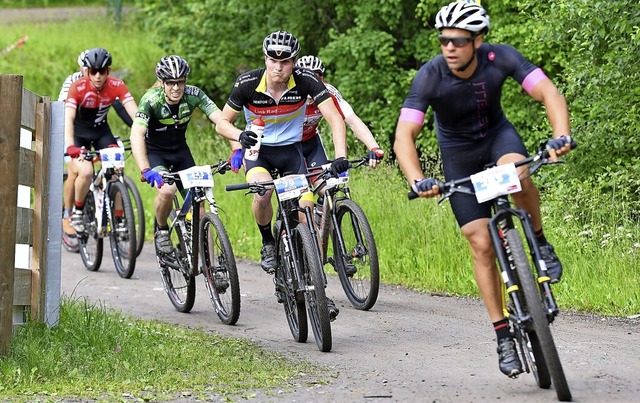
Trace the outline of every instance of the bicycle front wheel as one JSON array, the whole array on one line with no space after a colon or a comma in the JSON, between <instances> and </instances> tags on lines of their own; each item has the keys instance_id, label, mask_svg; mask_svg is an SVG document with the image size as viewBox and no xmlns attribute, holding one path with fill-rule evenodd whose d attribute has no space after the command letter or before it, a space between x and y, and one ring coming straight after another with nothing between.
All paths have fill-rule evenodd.
<instances>
[{"instance_id":1,"label":"bicycle front wheel","mask_svg":"<svg viewBox=\"0 0 640 403\"><path fill-rule=\"evenodd\" d=\"M179 225L176 225L171 232L171 241L174 246L174 250L172 254L168 256L161 253L156 249L156 254L161 273L161 276L165 290L170 300L177 311L185 313L189 312L193 307L195 301L196 289L195 278L190 269L189 261L190 257L187 253L185 236L182 232ZM172 211L169 217L169 225L176 220L176 212Z\"/></svg>"},{"instance_id":2,"label":"bicycle front wheel","mask_svg":"<svg viewBox=\"0 0 640 403\"><path fill-rule=\"evenodd\" d=\"M296 241L295 243L303 277L307 310L318 349L322 352L329 352L332 347L332 340L330 320L325 289L324 275L319 255L310 230L305 224L298 224L295 229Z\"/></svg>"},{"instance_id":3,"label":"bicycle front wheel","mask_svg":"<svg viewBox=\"0 0 640 403\"><path fill-rule=\"evenodd\" d=\"M236 323L239 317L240 309L240 290L237 269L234 254L225 228L218 215L208 212L203 217L201 221L200 238L200 246L205 284L215 311L222 322L228 325L232 325Z\"/></svg>"},{"instance_id":4,"label":"bicycle front wheel","mask_svg":"<svg viewBox=\"0 0 640 403\"><path fill-rule=\"evenodd\" d=\"M544 312L543 305L539 291L534 279L530 264L525 252L520 234L515 230L510 230L505 234L514 259L522 293L527 310L531 316L532 328L527 330L532 344L532 351L535 357L538 371L548 370L556 391L557 396L560 401L571 401L571 394L550 329L548 320ZM549 386L539 382L539 387L548 388Z\"/></svg>"},{"instance_id":5,"label":"bicycle front wheel","mask_svg":"<svg viewBox=\"0 0 640 403\"><path fill-rule=\"evenodd\" d=\"M274 228L274 235L276 240L277 262L277 266L274 280L276 285L276 294L279 303L283 303L285 314L293 338L298 342L302 343L306 342L308 335L307 314L305 308L305 303L303 294L297 291L297 284L294 273L295 269L292 258L291 249L285 246L286 241L283 234L280 229L281 222L276 221Z\"/></svg>"},{"instance_id":6,"label":"bicycle front wheel","mask_svg":"<svg viewBox=\"0 0 640 403\"><path fill-rule=\"evenodd\" d=\"M102 261L103 251L103 239L97 228L96 215L96 206L93 192L90 190L85 198L85 203L83 209L83 223L85 231L78 234L79 246L81 258L86 268L91 271L97 271L100 267Z\"/></svg>"},{"instance_id":7,"label":"bicycle front wheel","mask_svg":"<svg viewBox=\"0 0 640 403\"><path fill-rule=\"evenodd\" d=\"M133 274L135 269L136 259L136 231L134 215L127 187L119 181L116 180L109 183L109 191L111 218L109 234L111 250L112 255L116 269L120 277L129 279Z\"/></svg>"},{"instance_id":8,"label":"bicycle front wheel","mask_svg":"<svg viewBox=\"0 0 640 403\"><path fill-rule=\"evenodd\" d=\"M124 174L123 179L129 193L136 224L136 257L139 256L144 246L146 229L145 220L144 207L141 195L134 181Z\"/></svg>"},{"instance_id":9,"label":"bicycle front wheel","mask_svg":"<svg viewBox=\"0 0 640 403\"><path fill-rule=\"evenodd\" d=\"M336 215L338 227L332 232L334 260L342 287L348 299L355 308L361 310L369 310L376 303L379 291L379 265L376 245L369 222L360 206L351 200L347 199L338 202L336 206ZM343 244L341 244L336 231L340 232Z\"/></svg>"}]
</instances>

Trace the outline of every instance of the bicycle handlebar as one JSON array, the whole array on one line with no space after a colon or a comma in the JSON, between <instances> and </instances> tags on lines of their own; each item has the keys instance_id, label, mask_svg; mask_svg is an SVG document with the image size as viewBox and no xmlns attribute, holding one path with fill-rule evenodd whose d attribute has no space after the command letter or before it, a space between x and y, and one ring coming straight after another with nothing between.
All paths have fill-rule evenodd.
<instances>
[{"instance_id":1,"label":"bicycle handlebar","mask_svg":"<svg viewBox=\"0 0 640 403\"><path fill-rule=\"evenodd\" d=\"M213 174L219 173L220 174L225 174L229 170L231 170L231 168L228 161L221 160L217 163L209 165L211 169ZM164 182L169 185L181 180L180 179L179 172L162 172L161 174ZM146 182L145 178L141 176L141 182Z\"/></svg>"},{"instance_id":2,"label":"bicycle handlebar","mask_svg":"<svg viewBox=\"0 0 640 403\"><path fill-rule=\"evenodd\" d=\"M439 192L442 196L437 202L440 203L448 198L454 193L475 194L473 190L467 186L461 186L461 184L471 182L471 177L466 177L445 182L437 181ZM530 176L534 173L543 165L565 162L560 160L556 162L549 161L549 150L545 148L544 144L539 147L537 152L533 155L514 163L515 167L519 167L524 165L533 164L530 169ZM412 190L410 190L407 195L409 200L417 199L420 196ZM575 140L571 139L570 146L571 150L577 147ZM495 162L485 166L485 170L496 166Z\"/></svg>"}]
</instances>

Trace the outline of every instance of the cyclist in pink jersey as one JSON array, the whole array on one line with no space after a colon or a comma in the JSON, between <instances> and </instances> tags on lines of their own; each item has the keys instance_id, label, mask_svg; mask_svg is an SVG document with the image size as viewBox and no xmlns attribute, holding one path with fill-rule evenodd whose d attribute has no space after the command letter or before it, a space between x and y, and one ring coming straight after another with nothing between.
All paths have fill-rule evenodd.
<instances>
[{"instance_id":1,"label":"cyclist in pink jersey","mask_svg":"<svg viewBox=\"0 0 640 403\"><path fill-rule=\"evenodd\" d=\"M425 179L414 143L422 128L426 111L430 106L435 114L437 136L440 148L446 180L458 179L481 171L486 164L496 162L500 165L515 162L525 158L527 151L522 140L503 112L500 102L502 88L508 76L516 80L531 97L544 104L555 138L546 142L552 159L569 152L571 144L569 114L565 99L541 69L529 62L515 49L506 45L482 43L489 28L489 18L482 6L466 2L453 2L441 9L436 16L436 28L440 30L441 54L423 65L417 73L402 107L396 130L395 150L399 164L414 191L422 197L432 197L438 195L438 188L432 178ZM473 196L457 193L450 198L451 206L461 231L469 243L472 255L475 279L496 333L500 371L513 378L523 371L509 326L502 309L502 286L488 229L491 208L489 203L479 204ZM512 195L515 203L530 213L540 250L552 282L559 282L562 272L561 263L543 234L538 190L527 175L521 177L522 191Z\"/></svg>"}]
</instances>

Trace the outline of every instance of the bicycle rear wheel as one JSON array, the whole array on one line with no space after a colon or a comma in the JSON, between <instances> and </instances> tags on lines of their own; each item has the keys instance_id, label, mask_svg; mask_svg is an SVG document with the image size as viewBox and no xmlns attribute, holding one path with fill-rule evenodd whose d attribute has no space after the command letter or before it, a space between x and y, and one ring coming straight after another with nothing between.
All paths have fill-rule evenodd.
<instances>
[{"instance_id":1,"label":"bicycle rear wheel","mask_svg":"<svg viewBox=\"0 0 640 403\"><path fill-rule=\"evenodd\" d=\"M369 310L376 303L379 290L379 266L376 245L370 225L362 209L352 200L347 199L339 201L336 205L336 215L338 226L332 234L334 259L342 287L348 299L355 308L361 310ZM340 232L345 245L340 245L336 230Z\"/></svg>"},{"instance_id":2,"label":"bicycle rear wheel","mask_svg":"<svg viewBox=\"0 0 640 403\"><path fill-rule=\"evenodd\" d=\"M116 269L120 277L129 279L133 274L135 269L136 259L136 231L134 214L126 185L117 180L115 180L109 183L109 193L111 216L109 234L111 250L112 255ZM120 204L121 210L116 208Z\"/></svg>"},{"instance_id":3,"label":"bicycle rear wheel","mask_svg":"<svg viewBox=\"0 0 640 403\"><path fill-rule=\"evenodd\" d=\"M144 246L146 226L143 201L135 182L131 178L126 175L123 175L124 182L129 192L136 224L136 257L139 256Z\"/></svg>"},{"instance_id":4,"label":"bicycle rear wheel","mask_svg":"<svg viewBox=\"0 0 640 403\"><path fill-rule=\"evenodd\" d=\"M91 271L97 271L100 267L102 261L103 251L103 239L97 229L95 200L93 192L90 190L85 198L85 203L83 209L83 223L85 231L78 234L79 248L82 261L86 268Z\"/></svg>"},{"instance_id":5,"label":"bicycle rear wheel","mask_svg":"<svg viewBox=\"0 0 640 403\"><path fill-rule=\"evenodd\" d=\"M306 342L308 335L307 313L305 309L305 303L303 294L297 292L293 273L295 269L293 263L291 251L287 252L287 248L285 244L284 234L281 234L279 221L274 226L274 233L276 241L277 261L277 266L274 280L276 284L276 292L279 302L283 303L286 318L293 338L298 342L302 343Z\"/></svg>"},{"instance_id":6,"label":"bicycle rear wheel","mask_svg":"<svg viewBox=\"0 0 640 403\"><path fill-rule=\"evenodd\" d=\"M556 391L557 396L560 401L571 401L571 395L555 344L550 330L549 323L544 311L539 290L535 282L529 261L525 253L520 234L515 230L509 230L506 234L507 241L514 259L522 293L526 307L532 319L532 328L527 330L532 346L532 353L536 359L537 368L539 375L543 373L543 366L548 371ZM549 386L539 382L539 386L543 388Z\"/></svg>"},{"instance_id":7,"label":"bicycle rear wheel","mask_svg":"<svg viewBox=\"0 0 640 403\"><path fill-rule=\"evenodd\" d=\"M239 317L240 309L240 290L237 269L234 254L225 228L218 215L208 212L203 217L201 221L200 238L200 246L205 284L215 311L222 322L228 325L232 325L236 323Z\"/></svg>"},{"instance_id":8,"label":"bicycle rear wheel","mask_svg":"<svg viewBox=\"0 0 640 403\"><path fill-rule=\"evenodd\" d=\"M171 239L174 246L174 251L170 256L164 255L156 249L156 255L160 269L162 281L167 295L177 311L185 313L189 312L193 307L195 300L196 289L195 278L192 274L188 262L189 257L187 254L185 245L186 239L179 226L177 224L171 232ZM169 218L169 225L176 219L176 212L172 211Z\"/></svg>"},{"instance_id":9,"label":"bicycle rear wheel","mask_svg":"<svg viewBox=\"0 0 640 403\"><path fill-rule=\"evenodd\" d=\"M318 349L322 352L329 352L332 347L332 340L330 320L325 290L324 274L320 261L320 257L314 243L313 236L309 228L304 224L298 224L295 229L297 254L301 266L301 270L306 291L304 295L306 300L307 310Z\"/></svg>"}]
</instances>

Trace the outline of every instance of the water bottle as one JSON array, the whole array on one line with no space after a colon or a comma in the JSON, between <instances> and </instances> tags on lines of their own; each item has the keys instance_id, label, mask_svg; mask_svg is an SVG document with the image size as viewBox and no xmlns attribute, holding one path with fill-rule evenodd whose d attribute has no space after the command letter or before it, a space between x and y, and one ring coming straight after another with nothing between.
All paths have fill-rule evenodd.
<instances>
[{"instance_id":1,"label":"water bottle","mask_svg":"<svg viewBox=\"0 0 640 403\"><path fill-rule=\"evenodd\" d=\"M257 135L257 141L255 145L245 150L244 158L247 160L253 161L257 160L259 154L259 150L261 145L262 137L264 133L264 128L265 124L261 116L258 115L256 119L254 119L249 129Z\"/></svg>"}]
</instances>

